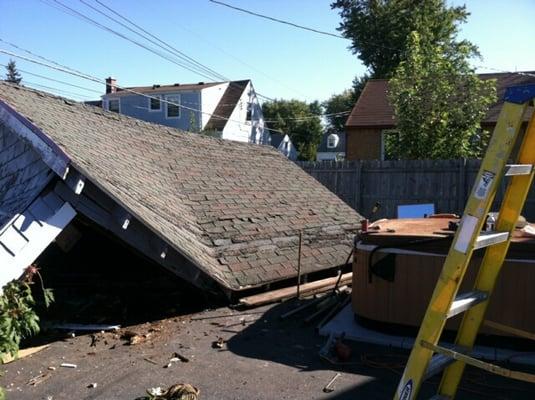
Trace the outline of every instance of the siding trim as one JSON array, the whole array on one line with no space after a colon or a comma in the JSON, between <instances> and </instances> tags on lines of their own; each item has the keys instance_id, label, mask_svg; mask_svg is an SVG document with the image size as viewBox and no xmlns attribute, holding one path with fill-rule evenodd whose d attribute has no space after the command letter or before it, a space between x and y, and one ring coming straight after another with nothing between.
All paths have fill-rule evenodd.
<instances>
[{"instance_id":1,"label":"siding trim","mask_svg":"<svg viewBox=\"0 0 535 400\"><path fill-rule=\"evenodd\" d=\"M0 99L0 120L10 129L16 134L30 142L34 149L39 155L47 166L53 170L57 175L64 179L68 171L68 166L71 161L70 157L46 135L43 131L38 128L27 119Z\"/></svg>"}]
</instances>

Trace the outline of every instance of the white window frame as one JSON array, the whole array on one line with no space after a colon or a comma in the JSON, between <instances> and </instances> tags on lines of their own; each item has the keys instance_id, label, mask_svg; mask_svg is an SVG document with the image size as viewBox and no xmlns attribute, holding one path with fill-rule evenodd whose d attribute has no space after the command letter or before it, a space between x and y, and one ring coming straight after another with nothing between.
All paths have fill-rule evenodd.
<instances>
[{"instance_id":1,"label":"white window frame","mask_svg":"<svg viewBox=\"0 0 535 400\"><path fill-rule=\"evenodd\" d=\"M162 96L154 95L148 98L148 108L149 112L161 112L162 110ZM159 108L157 109L153 109L151 108L152 100L154 99L158 99L159 101Z\"/></svg>"},{"instance_id":2,"label":"white window frame","mask_svg":"<svg viewBox=\"0 0 535 400\"><path fill-rule=\"evenodd\" d=\"M171 102L181 105L181 96L178 94L174 95L167 95L165 96L165 100ZM176 116L169 116L168 112L170 104L166 103L165 111L166 119L179 119L181 116L181 108L182 107L178 106L178 115ZM179 99L176 101L171 99L174 98Z\"/></svg>"},{"instance_id":3,"label":"white window frame","mask_svg":"<svg viewBox=\"0 0 535 400\"><path fill-rule=\"evenodd\" d=\"M327 148L332 149L336 148L336 138L329 135L327 139ZM332 142L331 144L331 140L332 138Z\"/></svg>"},{"instance_id":4,"label":"white window frame","mask_svg":"<svg viewBox=\"0 0 535 400\"><path fill-rule=\"evenodd\" d=\"M117 113L121 114L121 103L120 98L112 98L107 100L107 108L106 106L107 111L114 112L116 112L115 111L110 110L110 102L115 101L117 101L118 106L118 110Z\"/></svg>"}]
</instances>

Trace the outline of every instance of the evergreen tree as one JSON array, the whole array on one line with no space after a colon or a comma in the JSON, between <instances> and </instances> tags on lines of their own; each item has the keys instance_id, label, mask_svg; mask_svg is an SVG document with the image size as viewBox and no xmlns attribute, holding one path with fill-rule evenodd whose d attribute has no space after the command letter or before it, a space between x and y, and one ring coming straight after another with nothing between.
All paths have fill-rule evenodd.
<instances>
[{"instance_id":1,"label":"evergreen tree","mask_svg":"<svg viewBox=\"0 0 535 400\"><path fill-rule=\"evenodd\" d=\"M7 65L6 68L7 71L6 76L6 81L9 82L13 83L18 84L22 81L22 77L18 71L16 67L16 63L14 60L10 60Z\"/></svg>"}]
</instances>

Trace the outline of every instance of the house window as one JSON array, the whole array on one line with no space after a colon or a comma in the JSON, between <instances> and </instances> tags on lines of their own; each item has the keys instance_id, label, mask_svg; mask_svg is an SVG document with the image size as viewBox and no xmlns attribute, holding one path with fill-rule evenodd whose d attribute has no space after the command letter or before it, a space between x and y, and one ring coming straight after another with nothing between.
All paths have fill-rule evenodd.
<instances>
[{"instance_id":1,"label":"house window","mask_svg":"<svg viewBox=\"0 0 535 400\"><path fill-rule=\"evenodd\" d=\"M154 96L149 98L149 110L152 111L160 111L161 109L161 101L159 97L156 97Z\"/></svg>"},{"instance_id":2,"label":"house window","mask_svg":"<svg viewBox=\"0 0 535 400\"><path fill-rule=\"evenodd\" d=\"M108 111L119 113L120 113L120 100L118 99L111 99L109 100L108 101Z\"/></svg>"},{"instance_id":3,"label":"house window","mask_svg":"<svg viewBox=\"0 0 535 400\"><path fill-rule=\"evenodd\" d=\"M339 138L338 135L334 134L330 134L327 139L327 147L331 149L336 148L339 142Z\"/></svg>"},{"instance_id":4,"label":"house window","mask_svg":"<svg viewBox=\"0 0 535 400\"><path fill-rule=\"evenodd\" d=\"M166 96L166 117L169 118L179 118L180 116L180 96L178 95L175 95L171 96Z\"/></svg>"},{"instance_id":5,"label":"house window","mask_svg":"<svg viewBox=\"0 0 535 400\"><path fill-rule=\"evenodd\" d=\"M246 121L251 121L252 119L252 105L250 102L247 107Z\"/></svg>"}]
</instances>

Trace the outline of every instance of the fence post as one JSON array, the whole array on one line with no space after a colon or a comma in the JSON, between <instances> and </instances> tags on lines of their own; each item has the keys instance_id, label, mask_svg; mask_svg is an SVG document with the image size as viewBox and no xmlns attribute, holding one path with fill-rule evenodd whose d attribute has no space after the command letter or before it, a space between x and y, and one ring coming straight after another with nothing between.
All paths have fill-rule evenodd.
<instances>
[{"instance_id":1,"label":"fence post","mask_svg":"<svg viewBox=\"0 0 535 400\"><path fill-rule=\"evenodd\" d=\"M467 193L466 192L466 160L467 159L463 158L459 160L459 169L458 188L459 186L457 212L462 215L467 200L466 197Z\"/></svg>"},{"instance_id":2,"label":"fence post","mask_svg":"<svg viewBox=\"0 0 535 400\"><path fill-rule=\"evenodd\" d=\"M355 183L354 192L354 208L357 212L361 212L360 207L361 209L361 196L362 192L361 187L362 161L358 160L354 162L356 163L355 167L355 180L354 185Z\"/></svg>"}]
</instances>

